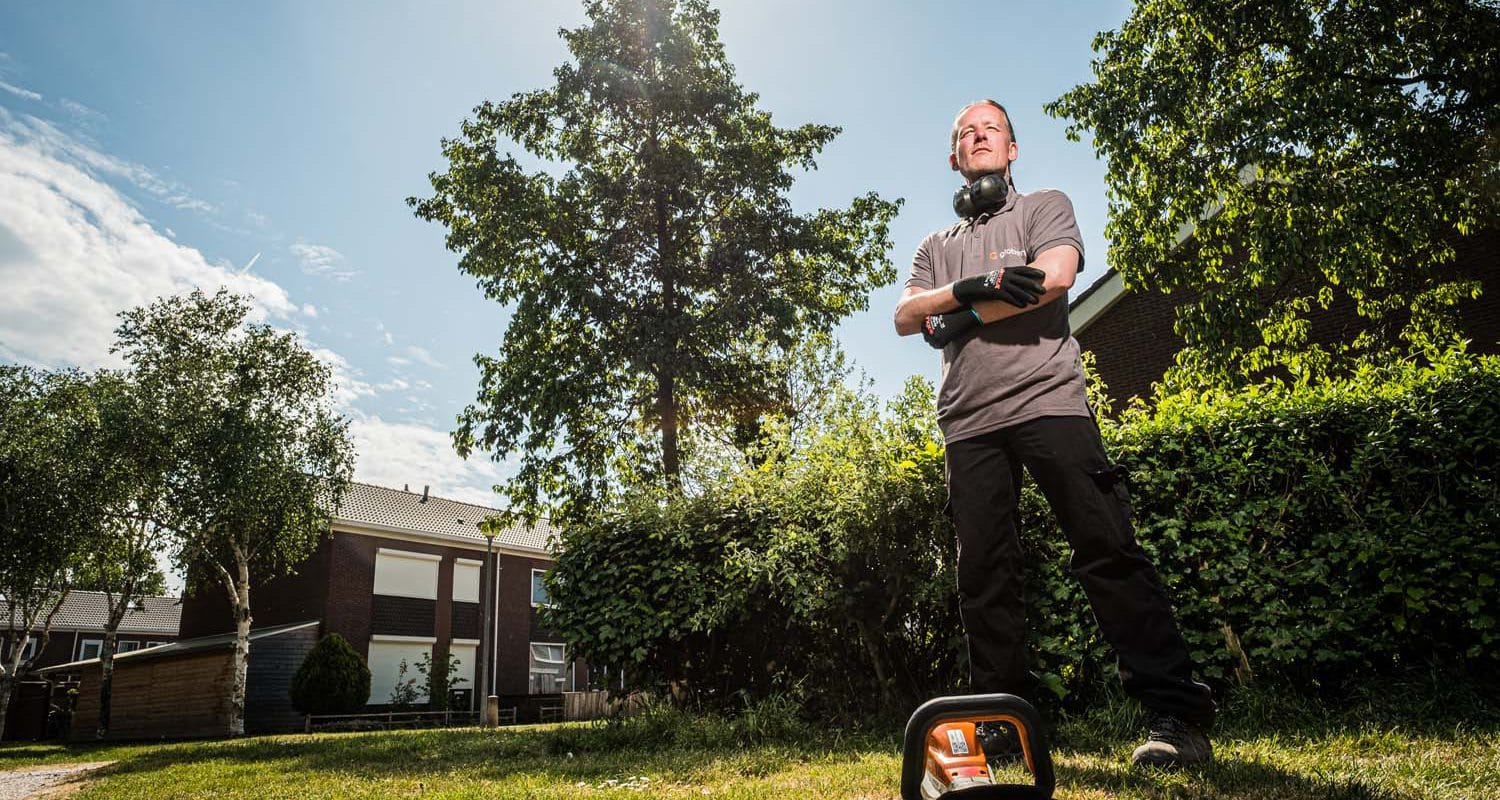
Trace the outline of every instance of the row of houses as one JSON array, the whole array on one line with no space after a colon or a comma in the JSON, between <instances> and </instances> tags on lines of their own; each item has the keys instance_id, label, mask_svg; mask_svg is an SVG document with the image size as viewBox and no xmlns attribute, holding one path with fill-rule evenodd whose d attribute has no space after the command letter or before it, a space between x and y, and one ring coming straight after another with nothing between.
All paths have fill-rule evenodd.
<instances>
[{"instance_id":1,"label":"row of houses","mask_svg":"<svg viewBox=\"0 0 1500 800\"><path fill-rule=\"evenodd\" d=\"M254 620L247 686L246 732L263 733L300 729L304 719L291 707L288 689L303 656L321 636L338 632L365 658L373 676L368 712L386 709L399 679L417 677L413 666L426 657L439 664L451 654L457 664L451 708L476 711L482 701L478 689L486 686L520 722L560 709L566 694L585 690L603 678L567 652L565 640L543 627L538 611L548 603L542 577L552 561L555 531L544 521L536 526L514 526L487 537L478 526L495 509L414 492L355 482L332 521L330 534L292 574L253 583L251 598ZM234 623L223 592L205 589L181 598L149 598L121 624L112 693L111 737L130 738L225 735ZM91 737L97 714L104 599L96 593L74 592L60 614L36 672L52 685L53 703L60 689L77 688L74 736ZM35 697L20 703L9 736L36 739L46 730L35 718ZM425 687L418 681L416 703L426 703Z\"/></svg>"}]
</instances>

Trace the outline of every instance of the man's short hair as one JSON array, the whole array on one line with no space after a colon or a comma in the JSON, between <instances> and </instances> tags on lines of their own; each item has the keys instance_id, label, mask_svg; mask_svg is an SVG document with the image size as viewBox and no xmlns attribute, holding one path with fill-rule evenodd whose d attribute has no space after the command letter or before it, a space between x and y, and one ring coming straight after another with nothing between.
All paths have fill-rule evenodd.
<instances>
[{"instance_id":1,"label":"man's short hair","mask_svg":"<svg viewBox=\"0 0 1500 800\"><path fill-rule=\"evenodd\" d=\"M1007 124L1008 133L1012 142L1016 141L1013 123L1009 114L1005 107L997 101L992 99L985 99L969 103L962 107L955 117L950 136L950 153L956 153L956 145L959 134L959 123L964 114L971 108L978 105L987 104L997 109L1003 114Z\"/></svg>"}]
</instances>

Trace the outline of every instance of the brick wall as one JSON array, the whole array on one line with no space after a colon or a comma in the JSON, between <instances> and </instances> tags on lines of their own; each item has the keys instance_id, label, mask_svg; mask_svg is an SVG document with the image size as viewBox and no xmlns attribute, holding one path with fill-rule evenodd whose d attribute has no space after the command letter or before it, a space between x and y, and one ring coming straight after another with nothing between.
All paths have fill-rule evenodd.
<instances>
[{"instance_id":1,"label":"brick wall","mask_svg":"<svg viewBox=\"0 0 1500 800\"><path fill-rule=\"evenodd\" d=\"M451 602L453 571L457 558L483 560L484 550L409 541L337 530L330 541L324 543L309 564L300 565L296 576L271 581L253 588L251 599L255 628L318 619L322 620L320 635L337 631L365 658L371 634L431 636L438 640L435 656L444 656L449 638L480 639L479 604ZM531 641L561 641L542 627L530 602L531 570L550 567L549 559L497 553L500 569L497 657L498 689L501 694L526 694L529 672ZM439 555L437 601L373 595L376 553L383 548ZM184 599L183 638L231 631L228 604L220 592L205 592ZM586 681L587 669L580 662L578 681ZM477 675L469 675L467 686L477 687ZM322 588L312 585L321 579Z\"/></svg>"},{"instance_id":2,"label":"brick wall","mask_svg":"<svg viewBox=\"0 0 1500 800\"><path fill-rule=\"evenodd\" d=\"M328 585L328 573L333 543L332 537L323 537L311 557L295 566L293 573L273 578L253 577L250 598L253 627L260 628L321 619ZM230 604L221 584L204 582L184 597L179 635L184 639L234 631L235 627Z\"/></svg>"},{"instance_id":3,"label":"brick wall","mask_svg":"<svg viewBox=\"0 0 1500 800\"><path fill-rule=\"evenodd\" d=\"M371 634L437 637L436 624L438 606L444 605L439 601L415 598L375 595L372 599Z\"/></svg>"}]
</instances>

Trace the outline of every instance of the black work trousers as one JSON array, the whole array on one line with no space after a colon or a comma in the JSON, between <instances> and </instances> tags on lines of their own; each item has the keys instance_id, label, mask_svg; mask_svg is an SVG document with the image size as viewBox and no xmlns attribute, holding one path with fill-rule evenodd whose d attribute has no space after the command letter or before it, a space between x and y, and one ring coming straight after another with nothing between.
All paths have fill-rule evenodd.
<instances>
[{"instance_id":1,"label":"black work trousers","mask_svg":"<svg viewBox=\"0 0 1500 800\"><path fill-rule=\"evenodd\" d=\"M950 512L957 530L959 552L957 568L962 618L968 640L973 691L982 693L1001 692L1027 696L1031 687L1026 664L1022 553L1018 536L1018 505L1023 467L1031 475L1050 504L1073 550L1070 568L1084 588L1101 631L1117 655L1124 690L1152 710L1176 716L1207 728L1213 721L1215 707L1208 687L1193 680L1191 658L1155 569L1135 539L1125 484L1107 459L1096 423L1089 417L1044 417L946 445Z\"/></svg>"}]
</instances>

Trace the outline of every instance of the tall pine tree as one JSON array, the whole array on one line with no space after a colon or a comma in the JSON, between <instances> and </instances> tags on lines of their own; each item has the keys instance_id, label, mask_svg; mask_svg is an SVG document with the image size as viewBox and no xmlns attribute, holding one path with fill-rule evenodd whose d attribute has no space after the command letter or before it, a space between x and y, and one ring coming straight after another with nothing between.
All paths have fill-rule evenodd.
<instances>
[{"instance_id":1,"label":"tall pine tree","mask_svg":"<svg viewBox=\"0 0 1500 800\"><path fill-rule=\"evenodd\" d=\"M431 176L433 197L409 199L419 217L446 225L448 246L488 296L514 310L497 354L475 357L481 372L477 401L462 413L454 439L461 454L480 448L498 459L520 454L518 475L503 489L515 513L530 517L554 502L564 514L583 512L623 480L677 489L695 425L730 424L783 405L777 356L866 306L870 290L893 279L888 226L899 204L868 193L844 208L797 214L786 197L796 169L806 169L840 130L823 124L779 129L736 80L717 33L719 15L703 0L590 0L586 26L561 32L573 58L555 70L556 85L478 107L458 138L442 142L449 170ZM557 168L530 172L503 148L511 141Z\"/></svg>"}]
</instances>

